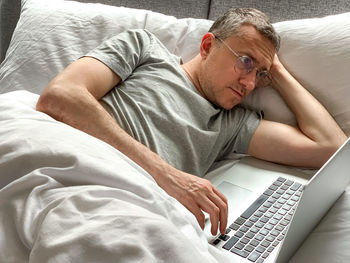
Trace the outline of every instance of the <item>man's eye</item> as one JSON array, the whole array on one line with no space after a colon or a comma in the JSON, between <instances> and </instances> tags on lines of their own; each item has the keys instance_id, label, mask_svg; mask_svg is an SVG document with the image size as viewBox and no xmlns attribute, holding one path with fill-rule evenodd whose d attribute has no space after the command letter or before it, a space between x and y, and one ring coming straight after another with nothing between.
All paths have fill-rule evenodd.
<instances>
[{"instance_id":1,"label":"man's eye","mask_svg":"<svg viewBox=\"0 0 350 263\"><path fill-rule=\"evenodd\" d=\"M257 72L257 77L262 78L268 78L269 76L269 72L265 70Z\"/></svg>"},{"instance_id":2,"label":"man's eye","mask_svg":"<svg viewBox=\"0 0 350 263\"><path fill-rule=\"evenodd\" d=\"M242 56L241 59L242 62L245 68L248 69L248 70L253 68L254 67L253 62L253 61L250 57L246 56Z\"/></svg>"}]
</instances>

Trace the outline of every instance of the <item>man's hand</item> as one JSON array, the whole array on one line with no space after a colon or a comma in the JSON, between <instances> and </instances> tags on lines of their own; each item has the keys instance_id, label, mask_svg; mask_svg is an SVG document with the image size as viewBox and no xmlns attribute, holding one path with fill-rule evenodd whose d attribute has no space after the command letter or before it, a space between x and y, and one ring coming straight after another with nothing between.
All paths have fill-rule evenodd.
<instances>
[{"instance_id":1,"label":"man's hand","mask_svg":"<svg viewBox=\"0 0 350 263\"><path fill-rule=\"evenodd\" d=\"M168 167L171 168L164 174L155 178L157 182L166 192L184 205L189 211L193 213L202 229L204 228L205 217L203 211L207 212L210 216L211 225L211 233L216 236L218 227L221 233L224 234L226 229L227 223L228 211L227 200L224 195L217 190L208 180L183 172L172 167Z\"/></svg>"}]
</instances>

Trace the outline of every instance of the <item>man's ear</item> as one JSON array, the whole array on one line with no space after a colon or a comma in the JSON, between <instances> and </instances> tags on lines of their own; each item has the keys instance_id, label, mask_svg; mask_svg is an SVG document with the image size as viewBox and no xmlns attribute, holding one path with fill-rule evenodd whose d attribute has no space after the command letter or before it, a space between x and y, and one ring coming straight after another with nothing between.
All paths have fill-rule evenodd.
<instances>
[{"instance_id":1,"label":"man's ear","mask_svg":"<svg viewBox=\"0 0 350 263\"><path fill-rule=\"evenodd\" d=\"M202 58L205 59L208 55L210 52L215 40L215 36L211 33L206 33L203 37L201 42L200 49L200 53Z\"/></svg>"}]
</instances>

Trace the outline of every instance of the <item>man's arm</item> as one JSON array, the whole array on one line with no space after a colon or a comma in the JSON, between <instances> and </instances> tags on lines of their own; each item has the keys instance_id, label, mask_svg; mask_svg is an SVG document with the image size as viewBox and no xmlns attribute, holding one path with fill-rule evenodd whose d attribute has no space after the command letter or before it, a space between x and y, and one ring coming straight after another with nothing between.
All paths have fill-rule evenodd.
<instances>
[{"instance_id":1,"label":"man's arm","mask_svg":"<svg viewBox=\"0 0 350 263\"><path fill-rule=\"evenodd\" d=\"M50 82L41 95L37 104L37 110L44 112L56 119L66 123L104 141L116 148L146 170L167 193L175 198L194 214L202 228L204 228L204 215L202 210L210 214L210 218L212 225L212 234L215 235L220 224L220 232L224 234L227 223L227 200L209 181L190 174L185 173L172 167L159 156L125 132L98 102L102 97L112 89L115 85L121 81L120 77L101 62L93 58L86 57L78 60L72 64Z\"/></svg>"},{"instance_id":2,"label":"man's arm","mask_svg":"<svg viewBox=\"0 0 350 263\"><path fill-rule=\"evenodd\" d=\"M289 107L294 113L297 119L298 127L294 127L274 122L263 120L257 129L251 140L248 152L249 154L258 158L274 162L295 166L314 167L321 167L337 149L343 144L347 137L340 128L324 107L304 88L294 78L284 67L280 62L276 55L271 70L273 87L278 91Z\"/></svg>"}]
</instances>

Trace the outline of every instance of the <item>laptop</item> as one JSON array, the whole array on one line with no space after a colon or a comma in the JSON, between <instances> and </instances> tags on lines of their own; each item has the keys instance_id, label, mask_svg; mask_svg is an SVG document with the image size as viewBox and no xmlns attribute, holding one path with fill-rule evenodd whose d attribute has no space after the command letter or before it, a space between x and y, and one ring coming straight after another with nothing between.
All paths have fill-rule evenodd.
<instances>
[{"instance_id":1,"label":"laptop","mask_svg":"<svg viewBox=\"0 0 350 263\"><path fill-rule=\"evenodd\" d=\"M220 234L214 238L210 233L210 221L206 219L205 231L210 238L209 243L226 253L231 262L267 262L287 262L292 256L316 225L327 212L344 191L350 180L350 143L348 139L320 169L314 175L298 170L248 157L244 158L233 164L224 165L206 176L228 199L229 207L228 226L225 235Z\"/></svg>"}]
</instances>

